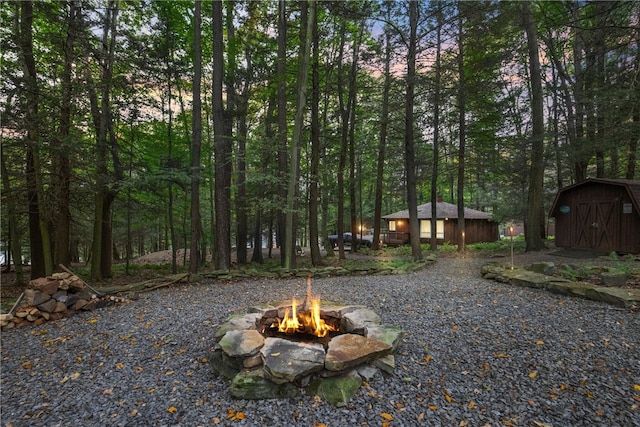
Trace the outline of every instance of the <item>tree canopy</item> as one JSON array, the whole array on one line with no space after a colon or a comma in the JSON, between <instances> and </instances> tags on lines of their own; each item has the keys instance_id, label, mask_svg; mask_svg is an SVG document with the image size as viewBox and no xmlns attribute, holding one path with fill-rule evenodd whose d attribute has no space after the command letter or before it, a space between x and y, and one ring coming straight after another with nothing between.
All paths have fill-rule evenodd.
<instances>
[{"instance_id":1,"label":"tree canopy","mask_svg":"<svg viewBox=\"0 0 640 427\"><path fill-rule=\"evenodd\" d=\"M2 241L11 245L13 257L24 256L32 263L32 275L45 275L59 263L90 262L93 279L110 278L112 263L158 250L173 249L173 264L212 261L216 268L229 269L233 249L240 263L262 260L261 247L282 246L284 268L295 268L295 245L312 246L313 263L322 263L318 249L330 234L383 229L379 216L442 197L446 201L491 212L495 221L534 224L537 235L557 189L590 177L637 179L640 128L639 49L640 2L380 1L170 1L70 0L66 1L5 1L1 3L0 121L2 128ZM177 260L177 249L199 250L199 255Z\"/></svg>"}]
</instances>

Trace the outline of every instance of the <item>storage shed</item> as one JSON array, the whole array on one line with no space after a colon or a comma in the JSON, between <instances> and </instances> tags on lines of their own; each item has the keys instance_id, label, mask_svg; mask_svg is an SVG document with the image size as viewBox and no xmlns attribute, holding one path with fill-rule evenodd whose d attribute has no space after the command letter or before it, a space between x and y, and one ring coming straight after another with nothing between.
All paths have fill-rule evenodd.
<instances>
[{"instance_id":1,"label":"storage shed","mask_svg":"<svg viewBox=\"0 0 640 427\"><path fill-rule=\"evenodd\" d=\"M465 243L490 242L499 240L498 224L492 221L489 213L468 208L464 208L465 220ZM458 244L458 206L453 204L440 201L436 203L437 225L436 235L438 244L446 243ZM383 243L391 245L407 244L410 240L409 211L404 210L381 217L387 222L388 232L383 237ZM418 219L420 223L420 242L429 243L431 236L431 202L418 206Z\"/></svg>"},{"instance_id":2,"label":"storage shed","mask_svg":"<svg viewBox=\"0 0 640 427\"><path fill-rule=\"evenodd\" d=\"M548 216L555 218L556 228L555 244L559 247L591 249L624 253L640 253L640 180L594 179L589 179L582 182L562 188L558 191Z\"/></svg>"}]
</instances>

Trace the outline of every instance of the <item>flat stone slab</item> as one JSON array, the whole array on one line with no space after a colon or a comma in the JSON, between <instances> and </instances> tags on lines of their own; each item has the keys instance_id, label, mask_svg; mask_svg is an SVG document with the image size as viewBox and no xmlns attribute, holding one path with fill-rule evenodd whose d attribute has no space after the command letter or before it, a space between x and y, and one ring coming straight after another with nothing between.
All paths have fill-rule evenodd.
<instances>
[{"instance_id":1,"label":"flat stone slab","mask_svg":"<svg viewBox=\"0 0 640 427\"><path fill-rule=\"evenodd\" d=\"M229 330L222 338L219 343L221 348L228 356L235 357L246 357L255 355L264 344L265 340L263 336L256 330Z\"/></svg>"},{"instance_id":2,"label":"flat stone slab","mask_svg":"<svg viewBox=\"0 0 640 427\"><path fill-rule=\"evenodd\" d=\"M325 350L321 343L298 343L279 338L267 338L260 352L264 361L264 369L266 378L278 384L289 382L293 382L305 376L323 369L325 361Z\"/></svg>"},{"instance_id":3,"label":"flat stone slab","mask_svg":"<svg viewBox=\"0 0 640 427\"><path fill-rule=\"evenodd\" d=\"M390 353L392 349L391 345L369 338L354 334L344 334L333 338L330 342L328 348L324 365L327 370L332 371L342 371L360 364L374 360Z\"/></svg>"},{"instance_id":4,"label":"flat stone slab","mask_svg":"<svg viewBox=\"0 0 640 427\"><path fill-rule=\"evenodd\" d=\"M214 335L216 340L220 340L228 331L233 330L244 330L255 329L256 325L256 321L261 317L261 313L249 313L239 316L234 316L228 319L218 330Z\"/></svg>"},{"instance_id":5,"label":"flat stone slab","mask_svg":"<svg viewBox=\"0 0 640 427\"><path fill-rule=\"evenodd\" d=\"M548 290L554 292L566 295L576 296L620 306L627 307L640 304L640 290L615 287L604 287L584 282L574 282L544 275L527 270L517 269L512 270L507 266L495 263L489 263L482 266L481 273L484 278L514 285Z\"/></svg>"}]
</instances>

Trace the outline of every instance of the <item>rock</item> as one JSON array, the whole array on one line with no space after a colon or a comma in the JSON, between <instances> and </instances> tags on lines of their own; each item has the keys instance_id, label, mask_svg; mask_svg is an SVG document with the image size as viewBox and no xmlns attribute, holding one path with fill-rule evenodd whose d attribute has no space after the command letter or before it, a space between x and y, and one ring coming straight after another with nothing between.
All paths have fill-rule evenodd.
<instances>
[{"instance_id":1,"label":"rock","mask_svg":"<svg viewBox=\"0 0 640 427\"><path fill-rule=\"evenodd\" d=\"M29 281L28 286L31 289L39 290L41 288L47 284L47 283L51 280L45 277L41 277Z\"/></svg>"},{"instance_id":2,"label":"rock","mask_svg":"<svg viewBox=\"0 0 640 427\"><path fill-rule=\"evenodd\" d=\"M266 379L263 370L255 370L251 371L241 371L234 377L231 383L230 390L232 396L239 399L268 399L289 398L297 396L301 393L297 387L290 383L277 384Z\"/></svg>"},{"instance_id":3,"label":"rock","mask_svg":"<svg viewBox=\"0 0 640 427\"><path fill-rule=\"evenodd\" d=\"M214 335L214 337L218 342L229 330L244 330L255 329L256 320L261 316L259 313L249 313L239 316L233 316L228 319L218 330Z\"/></svg>"},{"instance_id":4,"label":"rock","mask_svg":"<svg viewBox=\"0 0 640 427\"><path fill-rule=\"evenodd\" d=\"M75 302L70 308L75 311L82 309L88 304L88 301L84 299L80 299L76 301Z\"/></svg>"},{"instance_id":5,"label":"rock","mask_svg":"<svg viewBox=\"0 0 640 427\"><path fill-rule=\"evenodd\" d=\"M372 380L379 375L380 375L380 369L370 365L361 365L356 368L357 373L364 379L362 380L370 381Z\"/></svg>"},{"instance_id":6,"label":"rock","mask_svg":"<svg viewBox=\"0 0 640 427\"><path fill-rule=\"evenodd\" d=\"M223 351L228 355L234 357L245 357L257 354L264 344L264 338L260 333L255 330L230 330L221 339L219 343Z\"/></svg>"},{"instance_id":7,"label":"rock","mask_svg":"<svg viewBox=\"0 0 640 427\"><path fill-rule=\"evenodd\" d=\"M405 333L399 328L379 325L368 327L368 332L366 336L369 338L382 342L391 346L392 352L396 352L402 342L403 337Z\"/></svg>"},{"instance_id":8,"label":"rock","mask_svg":"<svg viewBox=\"0 0 640 427\"><path fill-rule=\"evenodd\" d=\"M392 349L390 345L373 339L353 334L344 334L333 338L330 342L328 348L325 361L325 369L332 371L341 371L358 365L362 363L367 363L390 353Z\"/></svg>"},{"instance_id":9,"label":"rock","mask_svg":"<svg viewBox=\"0 0 640 427\"><path fill-rule=\"evenodd\" d=\"M24 290L24 294L23 303L26 305L34 305L33 303L36 292L35 290L28 288Z\"/></svg>"},{"instance_id":10,"label":"rock","mask_svg":"<svg viewBox=\"0 0 640 427\"><path fill-rule=\"evenodd\" d=\"M49 299L43 303L37 305L38 309L44 312L50 313L54 312L57 306L58 302L54 299L51 298ZM65 306L65 311L66 309L66 304Z\"/></svg>"},{"instance_id":11,"label":"rock","mask_svg":"<svg viewBox=\"0 0 640 427\"><path fill-rule=\"evenodd\" d=\"M51 296L47 294L43 293L39 291L36 291L34 296L33 297L33 305L37 306L42 304L47 301L51 300Z\"/></svg>"},{"instance_id":12,"label":"rock","mask_svg":"<svg viewBox=\"0 0 640 427\"><path fill-rule=\"evenodd\" d=\"M534 272L539 274L550 275L552 274L554 267L555 269L555 264L552 262L536 262L527 267L526 266L526 270Z\"/></svg>"},{"instance_id":13,"label":"rock","mask_svg":"<svg viewBox=\"0 0 640 427\"><path fill-rule=\"evenodd\" d=\"M286 382L292 382L314 372L317 372L323 369L325 362L325 350L321 343L300 343L288 341L280 338L267 338L260 352L264 361L264 366L265 378L279 384Z\"/></svg>"},{"instance_id":14,"label":"rock","mask_svg":"<svg viewBox=\"0 0 640 427\"><path fill-rule=\"evenodd\" d=\"M60 301L58 301L56 302L56 306L53 311L54 312L58 313L65 312L67 309L67 307L65 303Z\"/></svg>"},{"instance_id":15,"label":"rock","mask_svg":"<svg viewBox=\"0 0 640 427\"><path fill-rule=\"evenodd\" d=\"M224 353L219 347L212 352L208 358L209 363L212 370L215 375L230 380L234 378L240 371L240 370L233 366L231 366L225 362L223 357Z\"/></svg>"},{"instance_id":16,"label":"rock","mask_svg":"<svg viewBox=\"0 0 640 427\"><path fill-rule=\"evenodd\" d=\"M591 289L587 289L584 296L593 300L600 301L623 307L630 306L640 303L640 289L613 288L605 287L598 287Z\"/></svg>"},{"instance_id":17,"label":"rock","mask_svg":"<svg viewBox=\"0 0 640 427\"><path fill-rule=\"evenodd\" d=\"M395 368L395 356L391 354L372 361L372 365L380 369L388 374L392 374Z\"/></svg>"},{"instance_id":18,"label":"rock","mask_svg":"<svg viewBox=\"0 0 640 427\"><path fill-rule=\"evenodd\" d=\"M58 290L57 292L52 295L52 298L60 302L66 303L66 302L68 298L67 291L63 290Z\"/></svg>"},{"instance_id":19,"label":"rock","mask_svg":"<svg viewBox=\"0 0 640 427\"><path fill-rule=\"evenodd\" d=\"M602 272L600 275L602 279L605 286L613 286L618 287L626 285L627 277L626 273L619 271L610 271L608 272Z\"/></svg>"},{"instance_id":20,"label":"rock","mask_svg":"<svg viewBox=\"0 0 640 427\"><path fill-rule=\"evenodd\" d=\"M319 378L312 382L307 388L307 393L320 396L332 405L336 407L342 407L347 406L362 383L362 379L354 369L345 374L328 378Z\"/></svg>"},{"instance_id":21,"label":"rock","mask_svg":"<svg viewBox=\"0 0 640 427\"><path fill-rule=\"evenodd\" d=\"M366 328L371 325L376 325L380 324L380 317L373 311L369 309L363 308L358 308L352 311L348 310L342 310L342 317L352 324L354 330Z\"/></svg>"},{"instance_id":22,"label":"rock","mask_svg":"<svg viewBox=\"0 0 640 427\"><path fill-rule=\"evenodd\" d=\"M262 365L263 362L260 354L255 354L255 355L248 357L243 360L243 367L246 369L250 369Z\"/></svg>"}]
</instances>

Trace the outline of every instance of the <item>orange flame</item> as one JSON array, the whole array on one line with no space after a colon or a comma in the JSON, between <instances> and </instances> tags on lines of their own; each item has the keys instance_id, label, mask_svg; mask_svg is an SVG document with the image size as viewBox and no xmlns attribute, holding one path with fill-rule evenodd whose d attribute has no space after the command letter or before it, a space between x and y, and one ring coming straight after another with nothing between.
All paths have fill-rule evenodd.
<instances>
[{"instance_id":1,"label":"orange flame","mask_svg":"<svg viewBox=\"0 0 640 427\"><path fill-rule=\"evenodd\" d=\"M282 319L278 319L278 332L290 334L299 333L304 333L320 337L325 337L332 331L337 331L337 328L332 325L328 324L321 318L320 299L312 296L310 288L311 282L310 276L307 282L307 297L302 310L298 311L298 302L294 299L292 300L291 309L287 308ZM307 307L310 303L310 308Z\"/></svg>"}]
</instances>

